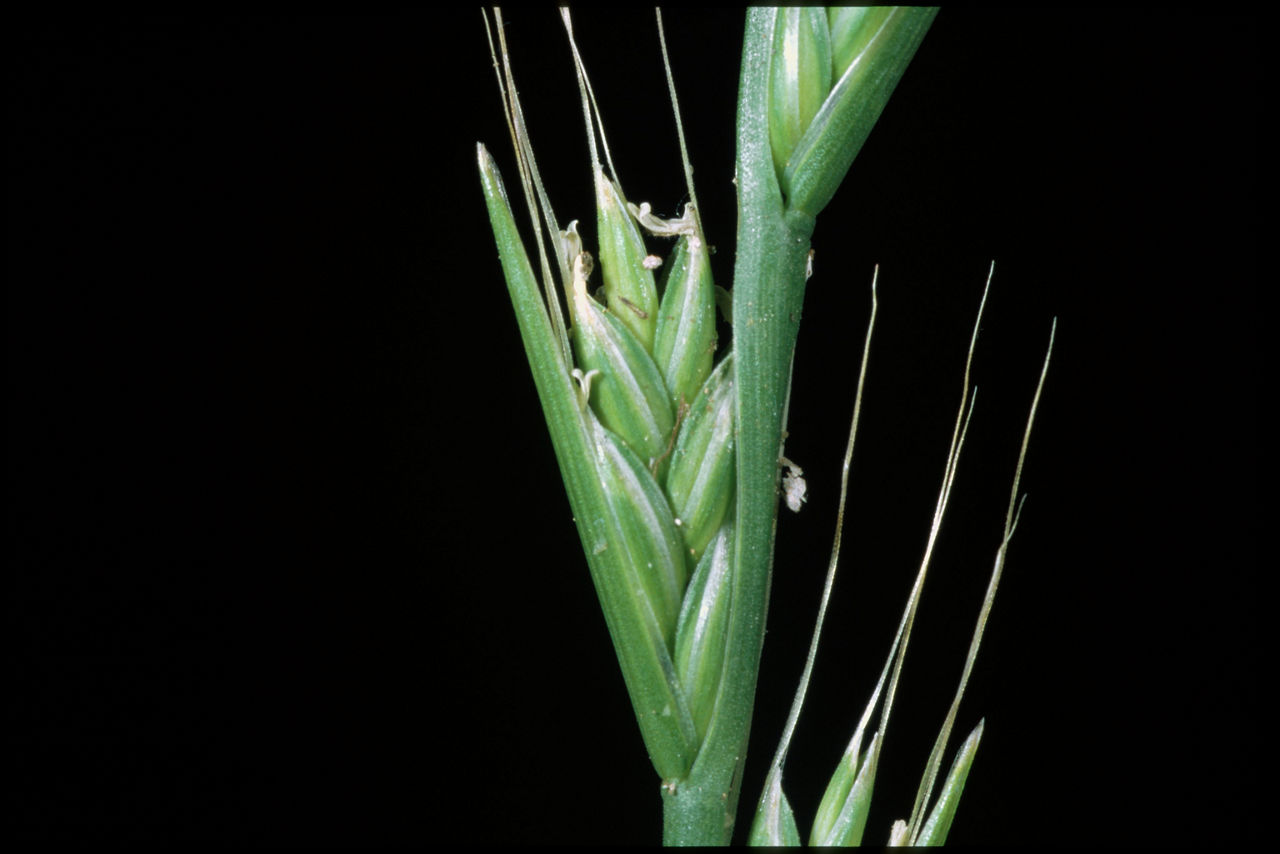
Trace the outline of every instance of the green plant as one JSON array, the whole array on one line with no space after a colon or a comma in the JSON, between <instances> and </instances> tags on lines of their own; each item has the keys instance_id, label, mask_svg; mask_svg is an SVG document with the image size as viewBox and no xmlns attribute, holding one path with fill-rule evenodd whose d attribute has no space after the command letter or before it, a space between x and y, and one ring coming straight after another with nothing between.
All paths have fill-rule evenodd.
<instances>
[{"instance_id":1,"label":"green plant","mask_svg":"<svg viewBox=\"0 0 1280 854\"><path fill-rule=\"evenodd\" d=\"M687 153L684 162L690 203L678 219L661 220L645 205L632 204L617 182L601 119L566 11L563 18L576 61L596 196L601 301L588 291L595 263L572 222L562 229L542 184L525 124L498 18L499 81L537 247L541 283L526 253L498 170L483 144L477 148L482 184L508 287L591 573L652 764L662 780L665 842L678 844L727 843L734 827L764 631L780 485L794 507L804 500L802 472L782 455L791 368L816 219L836 191L933 19L933 8L756 8L747 13L737 125L738 232L733 287L728 294L714 286ZM932 547L946 508L971 404L968 370L928 548L882 678L822 801L811 839L815 844L857 844L862 838L881 743ZM937 803L927 812L933 786L1015 523L1013 501L959 692L939 736L909 820L894 826L893 842L943 842L981 733L981 723L961 748ZM756 813L750 839L765 844L799 843L799 832L782 790L782 766L806 688L839 550L839 526L805 675ZM677 243L665 262L648 251L645 233ZM717 347L716 304L733 327L728 346ZM879 727L863 747L864 731L884 689ZM844 472L847 478L859 408L856 404ZM679 128L679 109L668 63L672 102Z\"/></svg>"}]
</instances>

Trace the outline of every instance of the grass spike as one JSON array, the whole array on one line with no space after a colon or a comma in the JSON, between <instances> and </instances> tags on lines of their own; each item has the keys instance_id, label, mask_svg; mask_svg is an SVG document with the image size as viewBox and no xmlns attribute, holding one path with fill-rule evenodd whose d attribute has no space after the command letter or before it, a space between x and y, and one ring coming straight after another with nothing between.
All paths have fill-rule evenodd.
<instances>
[{"instance_id":1,"label":"grass spike","mask_svg":"<svg viewBox=\"0 0 1280 854\"><path fill-rule=\"evenodd\" d=\"M989 273L975 321L963 375L961 400L924 554L896 633L877 683L864 709L845 754L856 753L876 707L881 706L876 740L866 759L872 772L885 736L917 609L934 548L948 504L961 452L976 399L976 389L970 390L971 363L976 346L977 335L993 275ZM885 700L880 704L882 691Z\"/></svg>"}]
</instances>

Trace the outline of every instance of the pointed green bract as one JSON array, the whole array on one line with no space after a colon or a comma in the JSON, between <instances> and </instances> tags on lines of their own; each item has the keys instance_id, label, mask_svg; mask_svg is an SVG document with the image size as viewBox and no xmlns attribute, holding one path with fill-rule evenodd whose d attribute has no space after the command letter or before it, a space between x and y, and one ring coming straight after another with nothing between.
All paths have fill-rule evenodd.
<instances>
[{"instance_id":1,"label":"pointed green bract","mask_svg":"<svg viewBox=\"0 0 1280 854\"><path fill-rule=\"evenodd\" d=\"M765 789L751 828L748 844L754 847L796 847L801 845L798 828L792 808L781 786L781 775L774 773L766 780Z\"/></svg>"},{"instance_id":2,"label":"pointed green bract","mask_svg":"<svg viewBox=\"0 0 1280 854\"><path fill-rule=\"evenodd\" d=\"M785 7L777 10L778 22L774 37L774 52L770 71L769 134L775 166L780 176L785 170L792 152L821 106L832 86L831 53L826 12L823 7Z\"/></svg>"},{"instance_id":3,"label":"pointed green bract","mask_svg":"<svg viewBox=\"0 0 1280 854\"><path fill-rule=\"evenodd\" d=\"M830 39L833 80L838 81L863 50L866 44L893 11L893 7L883 6L841 6L827 8Z\"/></svg>"},{"instance_id":4,"label":"pointed green bract","mask_svg":"<svg viewBox=\"0 0 1280 854\"><path fill-rule=\"evenodd\" d=\"M656 286L652 271L644 265L647 254L639 228L629 212L617 186L597 166L595 173L598 223L599 255L603 275L604 291L608 307L634 335L648 353L652 353L659 306Z\"/></svg>"},{"instance_id":5,"label":"pointed green bract","mask_svg":"<svg viewBox=\"0 0 1280 854\"><path fill-rule=\"evenodd\" d=\"M711 372L717 340L715 322L715 291L710 268L707 246L700 235L685 235L679 239L668 268L667 277L661 300L655 336L654 357L666 382L673 412L691 402Z\"/></svg>"},{"instance_id":6,"label":"pointed green bract","mask_svg":"<svg viewBox=\"0 0 1280 854\"><path fill-rule=\"evenodd\" d=\"M810 846L855 846L861 844L868 816L878 762L880 743L879 732L874 734L865 753L860 751L861 737L860 731L842 758L826 789L818 810L811 833Z\"/></svg>"},{"instance_id":7,"label":"pointed green bract","mask_svg":"<svg viewBox=\"0 0 1280 854\"><path fill-rule=\"evenodd\" d=\"M945 843L951 825L983 732L984 721L980 721L959 749L949 771L938 800L918 836L915 844L921 846L939 846Z\"/></svg>"},{"instance_id":8,"label":"pointed green bract","mask_svg":"<svg viewBox=\"0 0 1280 854\"><path fill-rule=\"evenodd\" d=\"M666 485L673 510L680 521L682 536L689 552L696 561L725 517L733 496L735 452L734 431L734 376L732 355L724 358L691 403L675 445Z\"/></svg>"},{"instance_id":9,"label":"pointed green bract","mask_svg":"<svg viewBox=\"0 0 1280 854\"><path fill-rule=\"evenodd\" d=\"M687 699L699 739L704 737L714 706L723 668L724 648L731 598L732 522L723 525L702 556L689 584L677 625L674 659L681 686Z\"/></svg>"},{"instance_id":10,"label":"pointed green bract","mask_svg":"<svg viewBox=\"0 0 1280 854\"><path fill-rule=\"evenodd\" d=\"M580 369L585 373L596 372L589 385L589 402L605 427L617 434L649 465L664 467L673 437L674 419L665 385L654 362L642 345L614 313L603 308L586 291L586 253L575 260L573 290L573 337Z\"/></svg>"},{"instance_id":11,"label":"pointed green bract","mask_svg":"<svg viewBox=\"0 0 1280 854\"><path fill-rule=\"evenodd\" d=\"M829 837L856 778L862 759L859 749L861 737L861 730L855 736L854 741L842 756L825 790L817 811L811 831L810 845L817 846L825 845Z\"/></svg>"}]
</instances>

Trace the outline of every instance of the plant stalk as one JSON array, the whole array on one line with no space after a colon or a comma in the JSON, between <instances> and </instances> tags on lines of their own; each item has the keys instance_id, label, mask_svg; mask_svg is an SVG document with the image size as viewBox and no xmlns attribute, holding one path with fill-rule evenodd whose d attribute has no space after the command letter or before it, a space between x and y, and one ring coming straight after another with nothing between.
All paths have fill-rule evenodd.
<instances>
[{"instance_id":1,"label":"plant stalk","mask_svg":"<svg viewBox=\"0 0 1280 854\"><path fill-rule=\"evenodd\" d=\"M799 325L813 217L785 212L768 141L769 73L776 15L772 9L755 8L748 10L737 120L737 152L738 222L733 293L737 450L737 532L734 557L731 612L724 671L711 728L687 778L663 789L665 845L724 845L731 842L752 714L767 611L777 513L780 452L784 413L790 388L790 368Z\"/></svg>"}]
</instances>

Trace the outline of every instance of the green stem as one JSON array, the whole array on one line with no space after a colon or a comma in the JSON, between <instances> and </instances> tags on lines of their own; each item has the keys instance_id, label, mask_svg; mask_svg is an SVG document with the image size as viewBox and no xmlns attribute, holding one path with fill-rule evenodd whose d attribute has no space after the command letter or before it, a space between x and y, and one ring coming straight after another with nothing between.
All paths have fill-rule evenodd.
<instances>
[{"instance_id":1,"label":"green stem","mask_svg":"<svg viewBox=\"0 0 1280 854\"><path fill-rule=\"evenodd\" d=\"M748 11L737 122L737 177L739 213L733 295L734 345L737 394L737 521L732 600L724 673L711 726L688 778L664 790L664 843L669 845L726 844L731 840L749 733L766 618L777 511L778 464L784 413L790 386L790 367L798 330L813 217L785 212L768 141L768 85L775 12L757 7Z\"/></svg>"}]
</instances>

